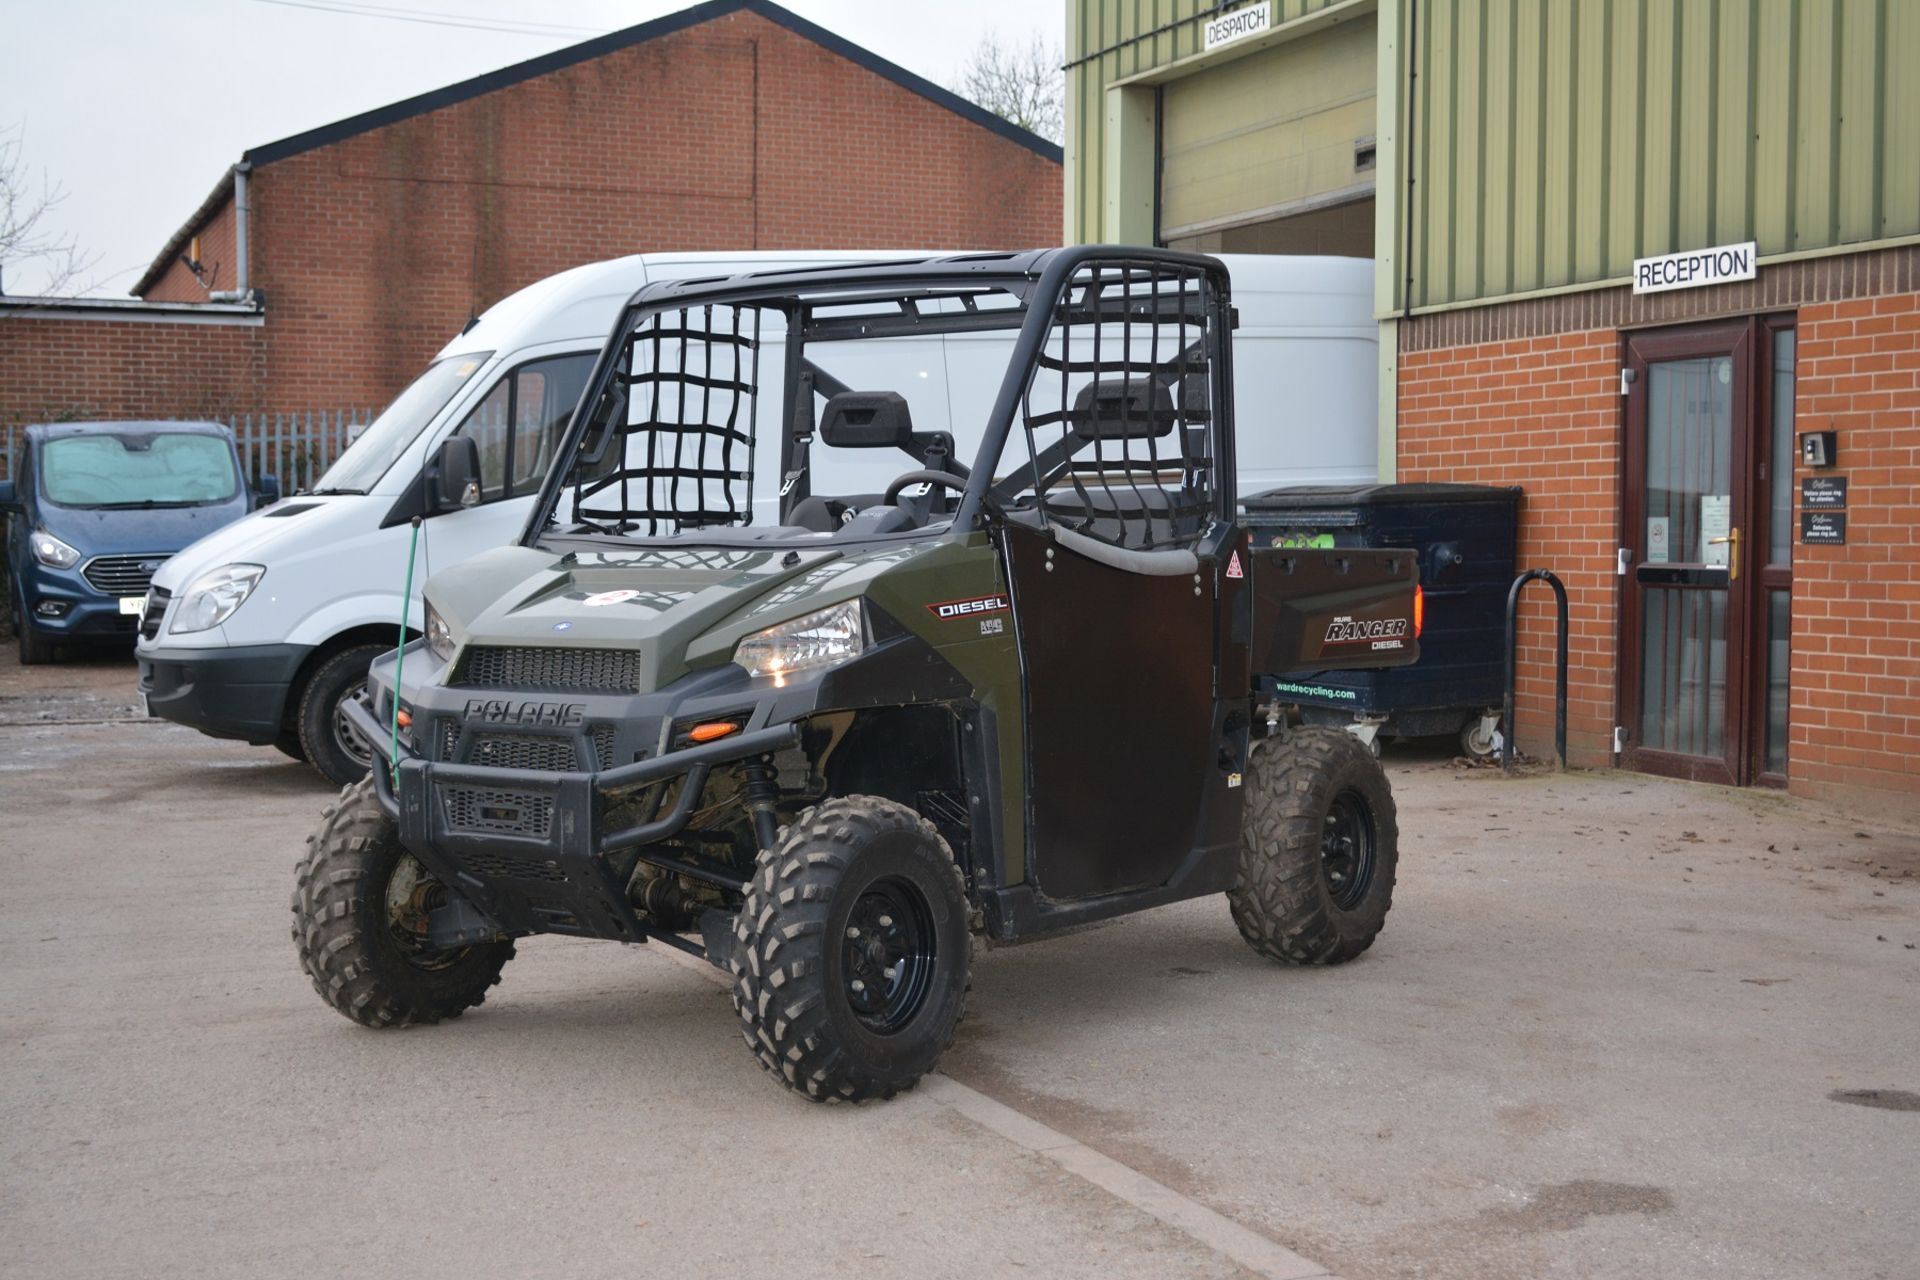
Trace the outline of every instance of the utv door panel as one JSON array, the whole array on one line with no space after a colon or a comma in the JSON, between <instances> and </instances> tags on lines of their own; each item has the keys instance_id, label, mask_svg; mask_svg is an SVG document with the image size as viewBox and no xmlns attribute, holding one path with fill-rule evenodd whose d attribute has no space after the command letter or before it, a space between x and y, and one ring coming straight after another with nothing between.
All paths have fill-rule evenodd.
<instances>
[{"instance_id":1,"label":"utv door panel","mask_svg":"<svg viewBox=\"0 0 1920 1280\"><path fill-rule=\"evenodd\" d=\"M1164 884L1194 851L1209 770L1193 766L1214 757L1214 600L1209 584L1196 593L1195 575L1157 576L1127 572L1071 551L1040 532L1012 525L1003 532L1026 695L1029 851L1037 887L1050 899L1070 899Z\"/></svg>"}]
</instances>

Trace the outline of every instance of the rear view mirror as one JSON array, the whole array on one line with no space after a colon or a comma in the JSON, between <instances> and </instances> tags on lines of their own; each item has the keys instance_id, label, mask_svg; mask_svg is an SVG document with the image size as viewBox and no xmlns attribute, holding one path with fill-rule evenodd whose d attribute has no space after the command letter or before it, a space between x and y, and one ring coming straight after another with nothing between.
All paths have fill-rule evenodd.
<instances>
[{"instance_id":1,"label":"rear view mirror","mask_svg":"<svg viewBox=\"0 0 1920 1280\"><path fill-rule=\"evenodd\" d=\"M837 448L898 448L912 452L916 439L906 398L896 392L862 392L848 391L832 396L824 407L819 433L824 443Z\"/></svg>"},{"instance_id":2,"label":"rear view mirror","mask_svg":"<svg viewBox=\"0 0 1920 1280\"><path fill-rule=\"evenodd\" d=\"M469 437L456 435L443 441L430 466L427 477L427 503L430 513L439 514L477 505L481 499L479 450L476 441Z\"/></svg>"},{"instance_id":3,"label":"rear view mirror","mask_svg":"<svg viewBox=\"0 0 1920 1280\"><path fill-rule=\"evenodd\" d=\"M264 474L257 478L255 485L256 507L265 507L280 500L282 491L276 475Z\"/></svg>"}]
</instances>

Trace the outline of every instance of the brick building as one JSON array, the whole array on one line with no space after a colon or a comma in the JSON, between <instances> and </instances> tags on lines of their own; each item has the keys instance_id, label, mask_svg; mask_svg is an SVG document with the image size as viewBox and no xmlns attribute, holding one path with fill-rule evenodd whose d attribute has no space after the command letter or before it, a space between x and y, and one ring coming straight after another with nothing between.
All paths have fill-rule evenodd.
<instances>
[{"instance_id":1,"label":"brick building","mask_svg":"<svg viewBox=\"0 0 1920 1280\"><path fill-rule=\"evenodd\" d=\"M1522 485L1521 563L1558 572L1571 592L1570 754L1573 760L1735 784L1769 785L1920 817L1920 131L1920 91L1902 70L1920 60L1920 7L1863 0L1507 4L1502 0L1261 0L1232 7L1182 0L1147 21L1115 0L1069 2L1068 237L1285 252L1339 251L1369 223L1381 337L1382 479ZM1537 752L1549 741L1553 701L1551 612L1544 592L1522 613L1519 741Z\"/></svg>"},{"instance_id":2,"label":"brick building","mask_svg":"<svg viewBox=\"0 0 1920 1280\"><path fill-rule=\"evenodd\" d=\"M766 0L718 0L246 152L162 249L132 291L147 304L0 299L0 425L61 416L201 416L378 406L395 394L469 317L527 283L581 262L639 251L889 247L1013 248L1053 242L1060 224L1060 149Z\"/></svg>"}]
</instances>

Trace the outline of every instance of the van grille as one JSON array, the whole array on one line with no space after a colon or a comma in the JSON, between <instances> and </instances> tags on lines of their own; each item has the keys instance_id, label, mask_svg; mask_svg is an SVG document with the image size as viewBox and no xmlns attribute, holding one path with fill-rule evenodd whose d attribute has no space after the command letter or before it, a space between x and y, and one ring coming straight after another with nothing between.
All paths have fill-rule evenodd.
<instances>
[{"instance_id":1,"label":"van grille","mask_svg":"<svg viewBox=\"0 0 1920 1280\"><path fill-rule=\"evenodd\" d=\"M501 647L479 646L469 650L456 683L460 685L497 688L600 690L623 692L639 691L640 653L630 650L547 647Z\"/></svg>"},{"instance_id":2,"label":"van grille","mask_svg":"<svg viewBox=\"0 0 1920 1280\"><path fill-rule=\"evenodd\" d=\"M120 555L95 557L83 568L83 575L89 583L104 594L123 597L146 594L154 573L167 558L166 552L143 555Z\"/></svg>"},{"instance_id":3,"label":"van grille","mask_svg":"<svg viewBox=\"0 0 1920 1280\"><path fill-rule=\"evenodd\" d=\"M164 588L153 587L148 590L146 600L139 624L139 634L147 640L157 640L165 613L172 597L172 593Z\"/></svg>"}]
</instances>

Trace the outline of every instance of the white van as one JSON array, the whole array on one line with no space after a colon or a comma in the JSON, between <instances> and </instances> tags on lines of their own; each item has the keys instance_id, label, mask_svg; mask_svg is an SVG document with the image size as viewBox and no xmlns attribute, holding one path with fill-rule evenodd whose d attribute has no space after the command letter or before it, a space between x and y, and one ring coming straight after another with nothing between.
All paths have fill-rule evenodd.
<instances>
[{"instance_id":1,"label":"white van","mask_svg":"<svg viewBox=\"0 0 1920 1280\"><path fill-rule=\"evenodd\" d=\"M419 595L404 600L413 518L421 517L412 581L517 537L597 355L627 302L642 286L656 281L919 255L862 251L638 255L561 272L503 300L455 338L313 487L221 530L170 558L153 577L136 648L148 712L223 737L276 746L341 784L363 775L369 756L339 712L343 702L360 694L371 658L395 646L403 613L413 634L423 625ZM1234 341L1240 489L1246 495L1284 484L1366 483L1376 479L1376 337L1371 260L1228 255L1240 325ZM976 442L1013 335L1002 332L933 337L913 358L913 421L924 430L951 430L962 446ZM477 502L444 511L432 496L443 450L457 437L473 440L479 465ZM756 476L756 514L777 504L777 476ZM815 477L857 493L865 476Z\"/></svg>"}]
</instances>

